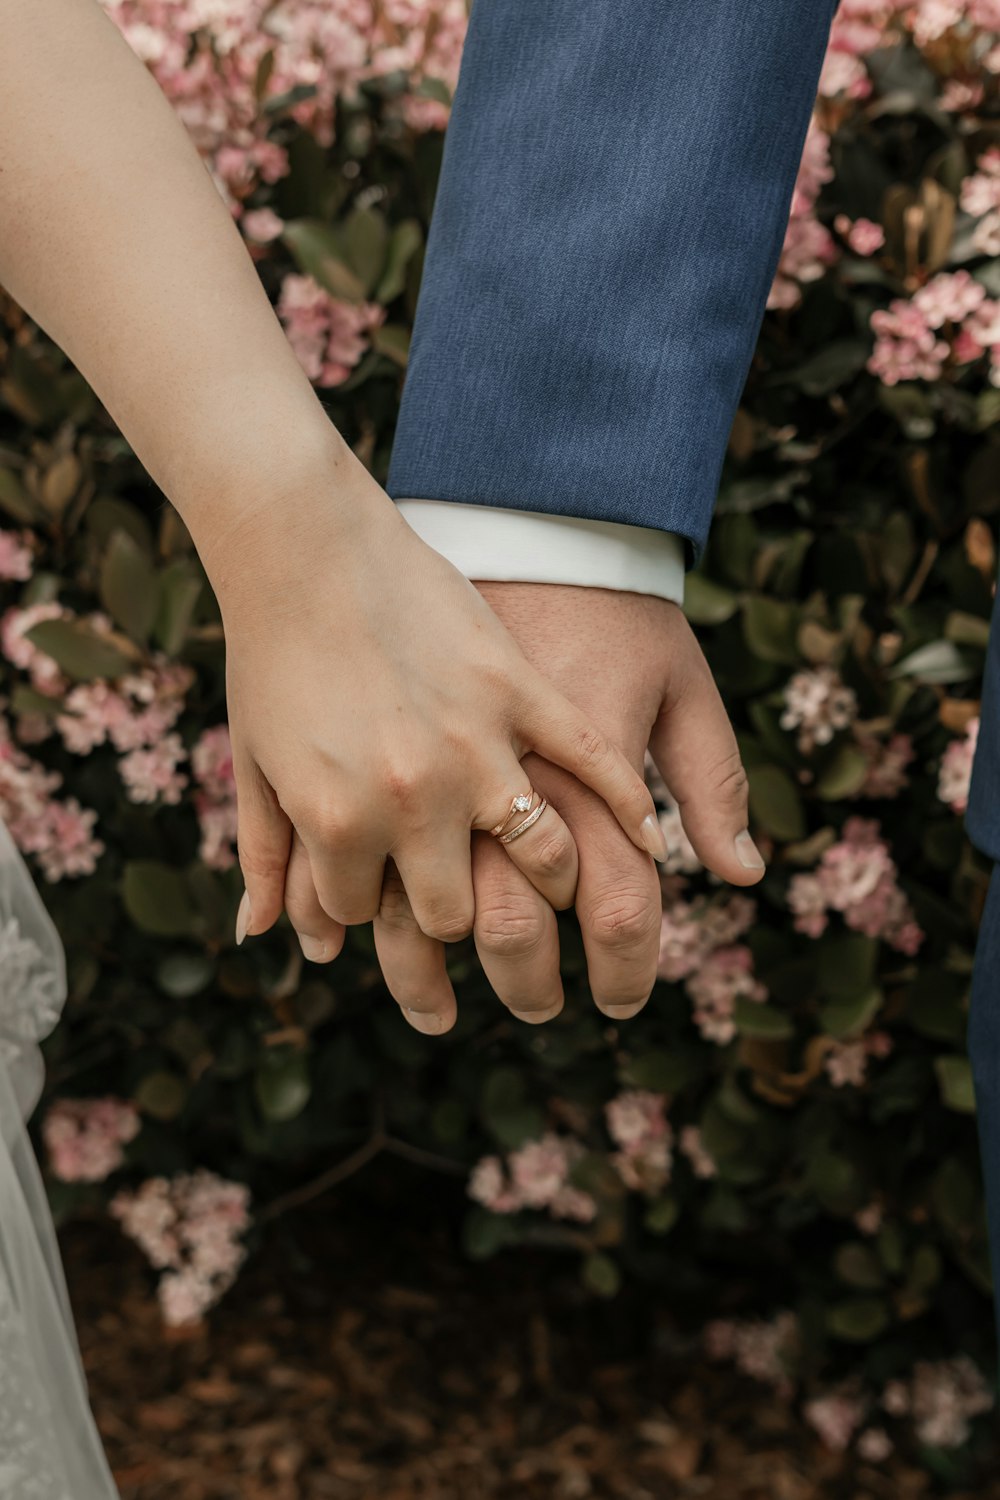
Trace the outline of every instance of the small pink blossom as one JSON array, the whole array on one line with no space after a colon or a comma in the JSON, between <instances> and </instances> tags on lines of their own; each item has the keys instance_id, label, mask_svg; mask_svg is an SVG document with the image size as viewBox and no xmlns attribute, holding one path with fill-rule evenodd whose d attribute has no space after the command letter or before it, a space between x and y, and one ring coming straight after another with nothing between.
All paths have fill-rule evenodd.
<instances>
[{"instance_id":1,"label":"small pink blossom","mask_svg":"<svg viewBox=\"0 0 1000 1500\"><path fill-rule=\"evenodd\" d=\"M25 581L31 577L33 559L31 550L17 533L0 529L0 580L9 581Z\"/></svg>"},{"instance_id":2,"label":"small pink blossom","mask_svg":"<svg viewBox=\"0 0 1000 1500\"><path fill-rule=\"evenodd\" d=\"M883 228L872 220L861 217L852 221L846 214L838 214L834 221L834 227L846 240L851 249L857 254L864 257L870 256L884 246L885 234Z\"/></svg>"},{"instance_id":3,"label":"small pink blossom","mask_svg":"<svg viewBox=\"0 0 1000 1500\"><path fill-rule=\"evenodd\" d=\"M803 1413L807 1421L819 1435L824 1444L835 1452L845 1451L850 1445L853 1436L865 1418L866 1404L860 1397L845 1388L816 1398L804 1403Z\"/></svg>"},{"instance_id":4,"label":"small pink blossom","mask_svg":"<svg viewBox=\"0 0 1000 1500\"><path fill-rule=\"evenodd\" d=\"M783 1311L768 1321L756 1318L741 1320L712 1320L703 1331L703 1341L707 1356L712 1360L731 1361L744 1373L760 1382L771 1386L783 1397L789 1397L794 1389L791 1376L800 1348L800 1336L797 1318L789 1311Z\"/></svg>"},{"instance_id":5,"label":"small pink blossom","mask_svg":"<svg viewBox=\"0 0 1000 1500\"><path fill-rule=\"evenodd\" d=\"M384 320L384 310L376 304L352 304L333 297L310 277L292 273L285 277L278 304L278 311L293 349L310 380L322 387L334 386L343 382L358 363L367 346L366 335Z\"/></svg>"},{"instance_id":6,"label":"small pink blossom","mask_svg":"<svg viewBox=\"0 0 1000 1500\"><path fill-rule=\"evenodd\" d=\"M828 665L796 672L784 688L785 708L780 719L782 729L798 729L798 748L804 753L810 753L815 747L828 744L838 730L848 727L855 719L857 712L857 699L853 690L844 684L838 672Z\"/></svg>"},{"instance_id":7,"label":"small pink blossom","mask_svg":"<svg viewBox=\"0 0 1000 1500\"><path fill-rule=\"evenodd\" d=\"M884 1462L890 1457L894 1450L894 1446L886 1431L882 1428L872 1427L861 1433L856 1442L856 1449L860 1457L867 1462L876 1464Z\"/></svg>"},{"instance_id":8,"label":"small pink blossom","mask_svg":"<svg viewBox=\"0 0 1000 1500\"><path fill-rule=\"evenodd\" d=\"M165 736L154 746L144 749L135 749L123 757L119 763L119 770L129 800L138 803L161 803L175 805L180 802L182 793L187 784L187 777L177 769L186 758L186 752L179 735L173 733Z\"/></svg>"},{"instance_id":9,"label":"small pink blossom","mask_svg":"<svg viewBox=\"0 0 1000 1500\"><path fill-rule=\"evenodd\" d=\"M826 928L828 910L840 912L847 926L870 937L880 938L899 951L912 956L918 949L924 936L898 883L898 871L876 821L852 817L845 822L842 839L825 850L816 871L796 874L789 883L788 903L795 916L795 929L817 938Z\"/></svg>"},{"instance_id":10,"label":"small pink blossom","mask_svg":"<svg viewBox=\"0 0 1000 1500\"><path fill-rule=\"evenodd\" d=\"M937 797L959 815L964 814L967 807L973 764L978 738L980 719L976 717L970 720L963 737L951 740L942 757L937 784Z\"/></svg>"},{"instance_id":11,"label":"small pink blossom","mask_svg":"<svg viewBox=\"0 0 1000 1500\"><path fill-rule=\"evenodd\" d=\"M696 1125L690 1124L682 1128L679 1139L679 1149L688 1159L695 1176L704 1179L712 1178L717 1175L718 1169L715 1160L704 1145L700 1128Z\"/></svg>"},{"instance_id":12,"label":"small pink blossom","mask_svg":"<svg viewBox=\"0 0 1000 1500\"><path fill-rule=\"evenodd\" d=\"M240 1240L249 1226L249 1192L243 1185L225 1181L205 1169L171 1178L149 1178L136 1192L122 1191L110 1203L110 1213L121 1222L123 1231L139 1245L154 1268L164 1270L158 1293L165 1321L169 1324L196 1323L232 1284L247 1252Z\"/></svg>"},{"instance_id":13,"label":"small pink blossom","mask_svg":"<svg viewBox=\"0 0 1000 1500\"><path fill-rule=\"evenodd\" d=\"M867 774L858 796L876 799L893 799L910 784L905 770L916 757L911 737L904 733L896 733L885 743L875 738L857 734L857 741L868 762Z\"/></svg>"},{"instance_id":14,"label":"small pink blossom","mask_svg":"<svg viewBox=\"0 0 1000 1500\"><path fill-rule=\"evenodd\" d=\"M735 1006L739 998L762 1004L767 999L767 989L754 976L751 950L742 944L717 949L709 955L699 970L687 980L686 987L693 1004L693 1020L704 1038L720 1045L726 1045L736 1035Z\"/></svg>"},{"instance_id":15,"label":"small pink blossom","mask_svg":"<svg viewBox=\"0 0 1000 1500\"><path fill-rule=\"evenodd\" d=\"M280 236L284 229L284 222L272 209L265 207L247 212L242 216L241 226L246 237L259 244L269 243Z\"/></svg>"},{"instance_id":16,"label":"small pink blossom","mask_svg":"<svg viewBox=\"0 0 1000 1500\"><path fill-rule=\"evenodd\" d=\"M139 1115L131 1103L112 1098L74 1100L65 1098L55 1101L42 1123L42 1133L53 1175L64 1182L101 1182L124 1163L123 1147L137 1135L140 1127Z\"/></svg>"}]
</instances>

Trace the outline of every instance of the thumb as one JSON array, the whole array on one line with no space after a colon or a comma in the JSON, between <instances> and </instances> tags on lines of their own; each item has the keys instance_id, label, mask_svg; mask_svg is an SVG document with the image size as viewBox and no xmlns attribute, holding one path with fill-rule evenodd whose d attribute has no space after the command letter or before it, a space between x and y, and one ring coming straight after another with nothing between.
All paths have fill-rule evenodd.
<instances>
[{"instance_id":1,"label":"thumb","mask_svg":"<svg viewBox=\"0 0 1000 1500\"><path fill-rule=\"evenodd\" d=\"M766 866L748 831L748 782L736 738L707 662L696 646L683 687L661 711L650 737L650 753L677 805L685 832L698 858L710 870L733 885L746 886L758 882Z\"/></svg>"},{"instance_id":2,"label":"thumb","mask_svg":"<svg viewBox=\"0 0 1000 1500\"><path fill-rule=\"evenodd\" d=\"M246 936L260 934L272 926L283 910L285 877L291 848L292 825L279 805L275 793L254 761L239 754L234 747L234 773L236 785L238 857L245 885L236 920L236 943L241 944Z\"/></svg>"}]
</instances>

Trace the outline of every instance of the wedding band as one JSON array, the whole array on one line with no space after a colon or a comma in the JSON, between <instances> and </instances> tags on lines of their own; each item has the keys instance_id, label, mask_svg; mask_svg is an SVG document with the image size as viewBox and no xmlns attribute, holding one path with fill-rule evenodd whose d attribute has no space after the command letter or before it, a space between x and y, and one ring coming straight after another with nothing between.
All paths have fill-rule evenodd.
<instances>
[{"instance_id":1,"label":"wedding band","mask_svg":"<svg viewBox=\"0 0 1000 1500\"><path fill-rule=\"evenodd\" d=\"M535 793L533 788L529 786L527 793L520 793L514 797L507 815L494 827L490 831L493 836L498 837L502 834L513 816L519 812L526 812L530 809Z\"/></svg>"},{"instance_id":2,"label":"wedding band","mask_svg":"<svg viewBox=\"0 0 1000 1500\"><path fill-rule=\"evenodd\" d=\"M548 806L547 800L543 797L533 811L519 824L508 832L498 836L499 842L506 845L518 838L536 823Z\"/></svg>"}]
</instances>

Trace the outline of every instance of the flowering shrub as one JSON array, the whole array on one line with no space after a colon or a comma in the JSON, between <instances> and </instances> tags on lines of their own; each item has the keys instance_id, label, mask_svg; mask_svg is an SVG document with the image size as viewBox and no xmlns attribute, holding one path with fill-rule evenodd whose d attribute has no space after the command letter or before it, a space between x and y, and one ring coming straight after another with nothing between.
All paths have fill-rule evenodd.
<instances>
[{"instance_id":1,"label":"flowering shrub","mask_svg":"<svg viewBox=\"0 0 1000 1500\"><path fill-rule=\"evenodd\" d=\"M685 599L732 714L751 779L751 824L770 866L752 896L727 890L701 872L666 789L653 780L668 841L658 994L636 1021L612 1026L590 1006L579 944L564 926L565 1014L541 1029L506 1019L464 946L451 952L461 1020L448 1039L428 1040L405 1026L381 985L368 932L356 930L333 970L308 967L287 925L236 950L232 935L239 883L219 614L189 541L77 374L13 304L0 302L1 813L34 865L69 952L71 1002L48 1048L51 1093L42 1127L54 1205L63 1213L104 1200L158 1270L166 1318L197 1319L233 1279L251 1234L337 1156L398 1149L469 1169L469 1253L539 1242L573 1251L593 1292L613 1296L624 1278L665 1288L714 1353L798 1401L826 1444L879 1463L897 1443L919 1446L941 1473L961 1479L993 1372L989 1271L964 1025L973 945L989 870L962 833L997 560L993 524L1000 505L1000 3L995 0L841 0L760 344L732 434L713 538ZM299 358L356 451L384 478L465 6L458 0L107 0L109 10L185 119L232 210Z\"/></svg>"}]
</instances>

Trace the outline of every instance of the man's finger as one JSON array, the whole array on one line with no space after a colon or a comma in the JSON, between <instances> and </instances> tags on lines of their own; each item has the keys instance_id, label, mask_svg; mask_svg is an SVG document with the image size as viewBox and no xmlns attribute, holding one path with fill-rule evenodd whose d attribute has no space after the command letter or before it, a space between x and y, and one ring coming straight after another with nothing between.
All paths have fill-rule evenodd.
<instances>
[{"instance_id":1,"label":"man's finger","mask_svg":"<svg viewBox=\"0 0 1000 1500\"><path fill-rule=\"evenodd\" d=\"M380 907L373 924L376 951L387 989L400 1006L407 1023L426 1035L441 1035L453 1027L457 1018L456 1000L446 969L444 944L421 930L394 862L390 859L386 862Z\"/></svg>"},{"instance_id":2,"label":"man's finger","mask_svg":"<svg viewBox=\"0 0 1000 1500\"><path fill-rule=\"evenodd\" d=\"M748 782L736 738L709 667L700 651L692 655L681 686L661 711L650 737L650 753L677 805L687 835L699 859L710 870L732 884L746 886L758 882L766 866L748 831Z\"/></svg>"},{"instance_id":3,"label":"man's finger","mask_svg":"<svg viewBox=\"0 0 1000 1500\"><path fill-rule=\"evenodd\" d=\"M472 862L476 904L475 943L484 972L498 997L518 1019L535 1024L551 1019L563 1008L563 992L559 969L558 929L553 909L508 858L503 848L489 834L473 833ZM619 840L626 842L616 824Z\"/></svg>"}]
</instances>

